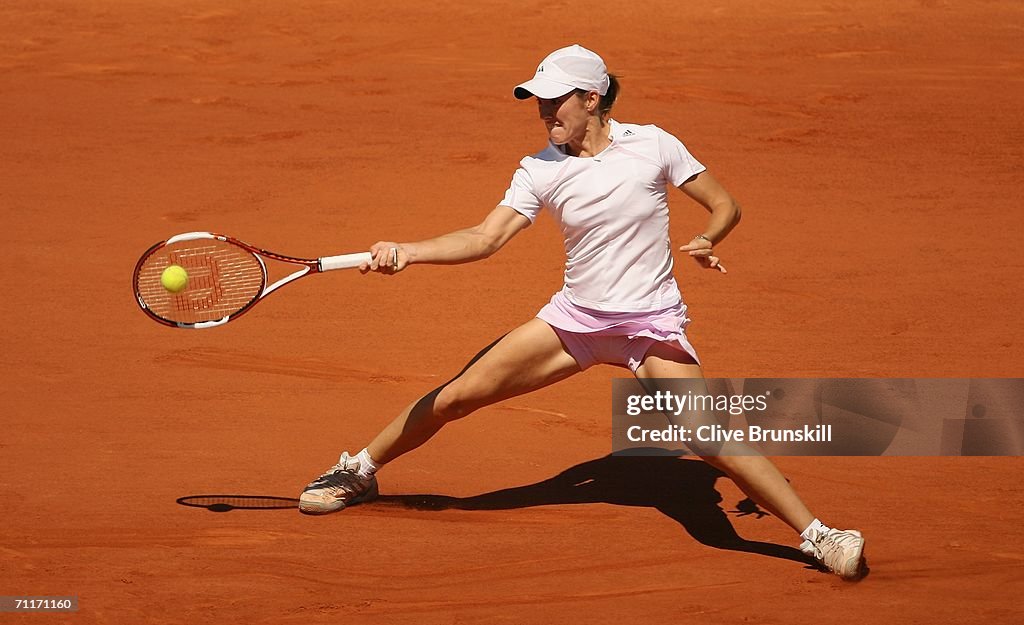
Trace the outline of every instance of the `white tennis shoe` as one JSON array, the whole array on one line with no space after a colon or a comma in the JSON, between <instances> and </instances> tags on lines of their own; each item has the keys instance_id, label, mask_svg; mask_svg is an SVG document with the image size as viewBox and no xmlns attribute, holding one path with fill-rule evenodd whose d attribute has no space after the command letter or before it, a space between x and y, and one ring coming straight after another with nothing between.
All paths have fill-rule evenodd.
<instances>
[{"instance_id":1,"label":"white tennis shoe","mask_svg":"<svg viewBox=\"0 0 1024 625\"><path fill-rule=\"evenodd\" d=\"M345 452L339 457L339 462L305 487L299 499L299 511L308 514L323 514L341 510L347 507L375 499L379 494L376 476L365 476L359 473L360 464L358 459Z\"/></svg>"},{"instance_id":2,"label":"white tennis shoe","mask_svg":"<svg viewBox=\"0 0 1024 625\"><path fill-rule=\"evenodd\" d=\"M846 530L830 529L826 532L819 533L810 540L806 540L798 547L805 554L813 557L829 570L846 580L857 580L864 574L864 562L863 553L865 541L860 532L856 530Z\"/></svg>"}]
</instances>

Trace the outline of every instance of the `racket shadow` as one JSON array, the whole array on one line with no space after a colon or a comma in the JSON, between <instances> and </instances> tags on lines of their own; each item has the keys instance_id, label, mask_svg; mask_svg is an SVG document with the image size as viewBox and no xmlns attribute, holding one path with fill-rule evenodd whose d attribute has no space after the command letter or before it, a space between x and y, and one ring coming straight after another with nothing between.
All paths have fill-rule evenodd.
<instances>
[{"instance_id":1,"label":"racket shadow","mask_svg":"<svg viewBox=\"0 0 1024 625\"><path fill-rule=\"evenodd\" d=\"M744 552L793 561L821 570L815 560L793 547L744 539L738 534L720 505L722 498L713 485L724 474L703 461L661 456L614 456L610 455L574 466L551 478L533 484L504 489L468 497L456 497L428 494L384 495L366 506L400 506L407 509L426 511L459 510L504 510L553 505L603 503L622 506L654 508L676 522L695 540L712 548ZM770 516L752 501L745 498L731 514L742 515Z\"/></svg>"},{"instance_id":2,"label":"racket shadow","mask_svg":"<svg viewBox=\"0 0 1024 625\"><path fill-rule=\"evenodd\" d=\"M175 500L177 504L188 507L204 508L212 512L228 512L234 510L267 510L298 509L299 499L291 498L272 496L231 494L204 494L184 496Z\"/></svg>"}]
</instances>

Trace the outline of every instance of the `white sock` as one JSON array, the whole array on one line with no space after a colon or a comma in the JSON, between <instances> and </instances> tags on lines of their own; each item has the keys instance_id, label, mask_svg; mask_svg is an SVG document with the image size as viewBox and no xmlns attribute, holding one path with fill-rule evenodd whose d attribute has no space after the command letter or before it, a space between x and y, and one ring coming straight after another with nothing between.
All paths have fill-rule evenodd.
<instances>
[{"instance_id":1,"label":"white sock","mask_svg":"<svg viewBox=\"0 0 1024 625\"><path fill-rule=\"evenodd\" d=\"M356 458L359 463L358 473L364 477L372 477L382 466L374 462L367 449L365 448L356 455Z\"/></svg>"},{"instance_id":2,"label":"white sock","mask_svg":"<svg viewBox=\"0 0 1024 625\"><path fill-rule=\"evenodd\" d=\"M803 539L808 540L813 542L816 537L828 532L830 528L821 523L819 519L816 517L800 535Z\"/></svg>"}]
</instances>

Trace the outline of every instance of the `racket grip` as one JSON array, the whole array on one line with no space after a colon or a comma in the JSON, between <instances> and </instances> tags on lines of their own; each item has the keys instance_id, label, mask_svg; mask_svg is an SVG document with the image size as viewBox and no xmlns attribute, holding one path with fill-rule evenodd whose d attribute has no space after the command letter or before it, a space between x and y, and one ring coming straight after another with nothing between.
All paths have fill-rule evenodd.
<instances>
[{"instance_id":1,"label":"racket grip","mask_svg":"<svg viewBox=\"0 0 1024 625\"><path fill-rule=\"evenodd\" d=\"M334 256L323 257L318 260L319 267L321 271L327 271L337 269L355 268L364 263L369 263L372 259L372 255L368 252L357 253Z\"/></svg>"}]
</instances>

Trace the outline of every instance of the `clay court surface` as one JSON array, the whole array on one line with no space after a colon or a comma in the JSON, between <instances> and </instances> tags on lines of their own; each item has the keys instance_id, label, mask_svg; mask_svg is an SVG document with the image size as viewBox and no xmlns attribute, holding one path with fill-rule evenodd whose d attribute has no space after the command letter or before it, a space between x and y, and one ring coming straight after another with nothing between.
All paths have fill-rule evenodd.
<instances>
[{"instance_id":1,"label":"clay court surface","mask_svg":"<svg viewBox=\"0 0 1024 625\"><path fill-rule=\"evenodd\" d=\"M747 514L741 491L696 460L610 458L610 380L627 372L600 366L560 385L483 410L381 473L382 501L318 519L289 508L213 512L175 502L206 493L292 498L346 448L356 452L406 403L449 378L476 350L533 315L560 285L563 253L557 227L545 217L486 262L457 267L416 267L394 278L345 271L300 281L222 329L188 332L158 326L138 311L129 288L133 263L149 245L177 232L215 229L279 252L308 256L358 251L379 239L413 240L474 224L500 200L520 157L543 147L544 133L533 104L514 101L511 91L549 50L577 41L600 52L624 83L616 120L658 124L679 136L745 206L743 223L719 250L731 273L723 277L678 257L676 272L694 319L690 334L710 377L1022 377L1021 218L1024 6L1012 1L620 3L518 2L96 2L4 0L0 13L0 209L3 219L3 412L0 452L0 595L78 595L80 612L62 615L0 615L0 622L139 623L1019 623L1024 564L1020 458L779 458L779 465L822 520L865 531L871 575L851 585L795 561L793 534L776 518ZM703 210L676 192L672 236L680 245L703 227Z\"/></svg>"}]
</instances>

